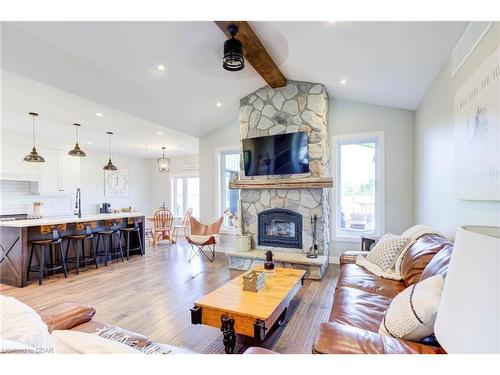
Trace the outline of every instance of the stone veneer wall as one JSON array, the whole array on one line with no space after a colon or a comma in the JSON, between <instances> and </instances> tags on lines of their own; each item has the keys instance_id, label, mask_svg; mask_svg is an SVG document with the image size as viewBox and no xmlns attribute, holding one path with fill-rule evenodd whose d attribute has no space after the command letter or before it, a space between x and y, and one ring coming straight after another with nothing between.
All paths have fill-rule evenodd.
<instances>
[{"instance_id":1,"label":"stone veneer wall","mask_svg":"<svg viewBox=\"0 0 500 375\"><path fill-rule=\"evenodd\" d=\"M290 176L286 175L246 177L244 173L242 156L240 179L262 179L296 178L329 176L328 121L328 95L324 86L320 84L294 81L287 81L287 86L274 89L267 86L256 91L240 100L240 139L286 133L304 131L308 133L308 148L310 173ZM280 251L307 252L312 244L312 230L310 220L315 213L318 217L317 228L317 236L320 254L328 255L328 239L329 208L328 189L304 189L294 190L261 189L257 190L241 190L242 209L244 232L252 235L252 246L258 249L270 249L266 247L257 245L257 213L272 208L288 208L303 215L303 249L271 248Z\"/></svg>"}]
</instances>

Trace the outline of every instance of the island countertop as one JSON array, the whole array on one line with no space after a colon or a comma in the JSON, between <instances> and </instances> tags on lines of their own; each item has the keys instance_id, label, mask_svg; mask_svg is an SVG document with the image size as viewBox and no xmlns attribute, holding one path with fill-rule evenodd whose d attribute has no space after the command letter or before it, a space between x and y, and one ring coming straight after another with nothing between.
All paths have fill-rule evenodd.
<instances>
[{"instance_id":1,"label":"island countertop","mask_svg":"<svg viewBox=\"0 0 500 375\"><path fill-rule=\"evenodd\" d=\"M97 221L119 219L144 216L145 215L139 212L119 212L121 213L99 214L82 215L79 219L77 215L68 216L50 217L38 219L34 219L10 221L0 222L0 227L5 227L20 228L47 225L53 225L69 223L73 223L93 221Z\"/></svg>"}]
</instances>

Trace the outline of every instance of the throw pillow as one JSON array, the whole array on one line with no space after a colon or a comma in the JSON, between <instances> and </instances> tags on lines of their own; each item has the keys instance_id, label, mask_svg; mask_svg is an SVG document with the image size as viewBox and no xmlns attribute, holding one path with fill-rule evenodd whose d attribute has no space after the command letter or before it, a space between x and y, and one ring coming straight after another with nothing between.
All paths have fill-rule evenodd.
<instances>
[{"instance_id":1,"label":"throw pillow","mask_svg":"<svg viewBox=\"0 0 500 375\"><path fill-rule=\"evenodd\" d=\"M57 354L141 354L141 352L125 344L115 341L97 336L98 335L83 332L67 330L54 330L51 334L54 346L54 353Z\"/></svg>"},{"instance_id":2,"label":"throw pillow","mask_svg":"<svg viewBox=\"0 0 500 375\"><path fill-rule=\"evenodd\" d=\"M51 338L46 325L36 311L27 305L12 297L0 295L0 338L11 341L30 347L39 352L51 351L52 347Z\"/></svg>"},{"instance_id":3,"label":"throw pillow","mask_svg":"<svg viewBox=\"0 0 500 375\"><path fill-rule=\"evenodd\" d=\"M444 279L442 275L438 274L415 284L405 289L394 298L386 312L379 329L379 333L397 338L415 341L419 341L433 334L434 330L434 326L444 284Z\"/></svg>"},{"instance_id":4,"label":"throw pillow","mask_svg":"<svg viewBox=\"0 0 500 375\"><path fill-rule=\"evenodd\" d=\"M366 260L374 264L384 271L391 270L393 269L397 258L400 253L410 241L408 238L398 236L391 233L387 233L382 237L368 254L366 257Z\"/></svg>"}]
</instances>

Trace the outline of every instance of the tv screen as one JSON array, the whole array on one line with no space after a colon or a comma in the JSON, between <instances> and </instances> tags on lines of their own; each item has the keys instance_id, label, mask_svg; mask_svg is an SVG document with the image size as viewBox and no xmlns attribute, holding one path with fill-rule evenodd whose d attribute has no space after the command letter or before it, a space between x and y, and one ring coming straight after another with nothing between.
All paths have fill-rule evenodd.
<instances>
[{"instance_id":1,"label":"tv screen","mask_svg":"<svg viewBox=\"0 0 500 375\"><path fill-rule=\"evenodd\" d=\"M243 139L243 153L245 173L246 176L295 174L309 172L308 145L308 139L306 131L291 133L260 137Z\"/></svg>"}]
</instances>

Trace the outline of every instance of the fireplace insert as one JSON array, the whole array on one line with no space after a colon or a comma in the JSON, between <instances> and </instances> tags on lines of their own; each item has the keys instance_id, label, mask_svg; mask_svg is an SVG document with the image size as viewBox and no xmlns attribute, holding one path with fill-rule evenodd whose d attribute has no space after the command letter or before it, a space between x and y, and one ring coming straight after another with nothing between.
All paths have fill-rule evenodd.
<instances>
[{"instance_id":1,"label":"fireplace insert","mask_svg":"<svg viewBox=\"0 0 500 375\"><path fill-rule=\"evenodd\" d=\"M258 241L258 245L266 246L302 249L302 215L291 210L278 208L261 211L258 215L258 233L257 237Z\"/></svg>"}]
</instances>

